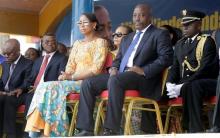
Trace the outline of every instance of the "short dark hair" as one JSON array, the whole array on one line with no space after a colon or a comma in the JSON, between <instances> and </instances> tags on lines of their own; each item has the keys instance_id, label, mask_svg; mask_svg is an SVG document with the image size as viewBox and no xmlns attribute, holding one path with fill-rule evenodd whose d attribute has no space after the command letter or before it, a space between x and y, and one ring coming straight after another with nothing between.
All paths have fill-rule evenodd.
<instances>
[{"instance_id":1,"label":"short dark hair","mask_svg":"<svg viewBox=\"0 0 220 138\"><path fill-rule=\"evenodd\" d=\"M83 13L82 15L86 16L89 20L89 21L93 23L97 23L95 30L96 32L99 28L99 23L94 13Z\"/></svg>"},{"instance_id":2,"label":"short dark hair","mask_svg":"<svg viewBox=\"0 0 220 138\"><path fill-rule=\"evenodd\" d=\"M34 51L35 51L38 57L40 56L40 51L35 48L29 47L31 48L26 49L28 50L30 49Z\"/></svg>"}]
</instances>

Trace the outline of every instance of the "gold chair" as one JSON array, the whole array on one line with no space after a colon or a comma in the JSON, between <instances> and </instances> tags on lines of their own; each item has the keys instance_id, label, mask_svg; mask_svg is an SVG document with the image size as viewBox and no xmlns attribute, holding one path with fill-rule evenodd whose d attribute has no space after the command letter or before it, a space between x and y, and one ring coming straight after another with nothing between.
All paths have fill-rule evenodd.
<instances>
[{"instance_id":1,"label":"gold chair","mask_svg":"<svg viewBox=\"0 0 220 138\"><path fill-rule=\"evenodd\" d=\"M166 120L165 122L164 133L168 133L170 119L171 117L175 117L177 122L178 123L180 127L177 128L177 132L182 134L183 130L181 126L181 113L178 112L178 109L181 109L183 105L182 103L182 99L181 97L177 97L179 98L172 99L168 101L168 105L169 107L167 111ZM205 108L203 108L203 111L206 111L212 109L216 103L217 100L216 96L210 96L212 97L208 97L204 99L204 103L203 104Z\"/></svg>"},{"instance_id":2,"label":"gold chair","mask_svg":"<svg viewBox=\"0 0 220 138\"><path fill-rule=\"evenodd\" d=\"M181 116L177 110L177 109L181 109L182 107L182 99L181 97L177 97L179 98L172 99L168 101L168 106L166 118L165 123L164 129L164 133L168 133L170 119L171 117L175 117L178 124L179 124L178 126L182 125L180 124L181 120ZM182 127L178 127L176 131L179 133L182 133L183 132Z\"/></svg>"},{"instance_id":3,"label":"gold chair","mask_svg":"<svg viewBox=\"0 0 220 138\"><path fill-rule=\"evenodd\" d=\"M68 136L72 136L73 133L75 129L76 119L77 114L78 110L79 101L80 95L79 93L71 92L67 97L67 108L68 106L72 114L72 116L71 121L68 133Z\"/></svg>"},{"instance_id":4,"label":"gold chair","mask_svg":"<svg viewBox=\"0 0 220 138\"><path fill-rule=\"evenodd\" d=\"M0 78L2 75L2 65L0 63Z\"/></svg>"},{"instance_id":5,"label":"gold chair","mask_svg":"<svg viewBox=\"0 0 220 138\"><path fill-rule=\"evenodd\" d=\"M72 113L72 117L69 129L68 136L72 136L73 132L75 129L76 120L78 109L80 94L78 93L73 92L71 93L67 96L67 105L70 109ZM102 71L103 73L107 73L107 68L109 68L112 64L113 58L113 54L110 52L109 52L106 58L106 60Z\"/></svg>"},{"instance_id":6,"label":"gold chair","mask_svg":"<svg viewBox=\"0 0 220 138\"><path fill-rule=\"evenodd\" d=\"M161 112L159 107L158 102L152 99L139 97L133 97L135 98L131 98L128 106L128 110L127 110L125 126L124 135L130 135L132 134L131 125L131 118L132 110L140 110L154 112L156 113L156 116L159 129L159 131L162 135L164 133L163 128L163 126L161 116ZM168 72L168 69L165 69L163 73L162 80L162 95L163 93L164 87L165 85ZM154 108L144 107L140 107L140 105L153 105ZM139 106L136 106L137 105Z\"/></svg>"},{"instance_id":7,"label":"gold chair","mask_svg":"<svg viewBox=\"0 0 220 138\"><path fill-rule=\"evenodd\" d=\"M100 103L99 101L98 106L97 113L95 122L94 133L96 135L98 135L100 126L101 124L101 120L103 124L104 123L105 113L105 105L107 104L108 100L108 90L106 90L102 92L99 97L100 99ZM140 96L138 91L136 90L126 90L125 93L125 97L123 110L124 114L122 115L126 115L127 111L128 104L132 98L137 97L139 97Z\"/></svg>"}]
</instances>

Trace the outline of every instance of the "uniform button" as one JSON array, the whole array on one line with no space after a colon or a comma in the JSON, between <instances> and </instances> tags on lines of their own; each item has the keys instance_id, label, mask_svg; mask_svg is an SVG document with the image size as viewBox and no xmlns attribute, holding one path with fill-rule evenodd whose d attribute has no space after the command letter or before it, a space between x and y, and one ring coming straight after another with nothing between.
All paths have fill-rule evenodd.
<instances>
[{"instance_id":1,"label":"uniform button","mask_svg":"<svg viewBox=\"0 0 220 138\"><path fill-rule=\"evenodd\" d=\"M188 78L190 75L187 75Z\"/></svg>"},{"instance_id":2,"label":"uniform button","mask_svg":"<svg viewBox=\"0 0 220 138\"><path fill-rule=\"evenodd\" d=\"M190 69L186 68L187 71Z\"/></svg>"}]
</instances>

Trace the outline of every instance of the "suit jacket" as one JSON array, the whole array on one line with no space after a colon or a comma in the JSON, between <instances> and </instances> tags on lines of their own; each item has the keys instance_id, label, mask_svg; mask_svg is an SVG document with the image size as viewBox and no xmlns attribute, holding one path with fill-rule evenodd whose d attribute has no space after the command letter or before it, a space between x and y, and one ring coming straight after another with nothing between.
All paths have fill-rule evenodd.
<instances>
[{"instance_id":1,"label":"suit jacket","mask_svg":"<svg viewBox=\"0 0 220 138\"><path fill-rule=\"evenodd\" d=\"M135 66L141 67L144 70L145 76L144 75L145 80L141 86L140 89L142 96L155 99L159 99L160 98L162 89L161 88L161 82L162 74L163 70L172 64L173 51L170 39L169 34L167 31L159 29L151 25L146 31L140 42L134 57L133 64ZM116 58L113 62L113 67L119 68L120 66L121 61L133 39L135 32L124 37L121 43L118 54L117 54Z\"/></svg>"},{"instance_id":2,"label":"suit jacket","mask_svg":"<svg viewBox=\"0 0 220 138\"><path fill-rule=\"evenodd\" d=\"M48 81L53 81L58 80L58 76L59 76L62 70L64 72L67 61L67 57L65 55L61 54L57 51L52 57L46 68L44 75L44 78L43 78L45 82ZM36 79L40 69L44 57L43 56L39 58L34 62L34 64L32 68L31 74L26 84L26 88L31 87L29 86L34 85L35 79Z\"/></svg>"},{"instance_id":3,"label":"suit jacket","mask_svg":"<svg viewBox=\"0 0 220 138\"><path fill-rule=\"evenodd\" d=\"M17 63L15 68L12 74L11 78L9 82L9 91L15 90L15 89L19 88L24 89L25 87L25 80L26 82L31 72L32 65L32 61L21 56L21 57ZM2 76L0 80L0 87L1 91L5 91L4 88L7 82L9 75L10 68L10 64L3 62L2 65Z\"/></svg>"},{"instance_id":4,"label":"suit jacket","mask_svg":"<svg viewBox=\"0 0 220 138\"><path fill-rule=\"evenodd\" d=\"M200 33L189 46L188 44L187 46L186 39L188 38L184 38L177 42L175 48L173 64L169 72L168 78L167 81L172 83L176 83L178 84L200 79L216 79L218 75L218 67L219 69L218 60L218 55L216 50L216 46L214 41L209 35L207 38L205 42L203 50L203 54L200 67L196 72L190 71L188 67L186 66L185 65L183 69L182 63L184 60L186 55L188 60L192 67L196 67L198 64L196 58L196 48L199 41L200 40L198 40L201 35Z\"/></svg>"}]
</instances>

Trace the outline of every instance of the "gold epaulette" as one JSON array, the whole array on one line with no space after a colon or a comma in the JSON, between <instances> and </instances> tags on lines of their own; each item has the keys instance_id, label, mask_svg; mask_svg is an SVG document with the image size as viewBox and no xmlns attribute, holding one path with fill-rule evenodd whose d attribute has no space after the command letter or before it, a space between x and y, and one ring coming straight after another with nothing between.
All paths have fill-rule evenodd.
<instances>
[{"instance_id":1,"label":"gold epaulette","mask_svg":"<svg viewBox=\"0 0 220 138\"><path fill-rule=\"evenodd\" d=\"M183 68L184 71L184 66L186 65L190 71L195 72L200 68L202 56L203 56L203 51L204 45L206 40L209 35L204 34L202 35L197 37L197 41L198 39L199 41L196 48L196 59L198 64L196 68L195 66L195 68L191 66L189 62L188 63L187 58L185 59L184 60L182 64Z\"/></svg>"}]
</instances>

